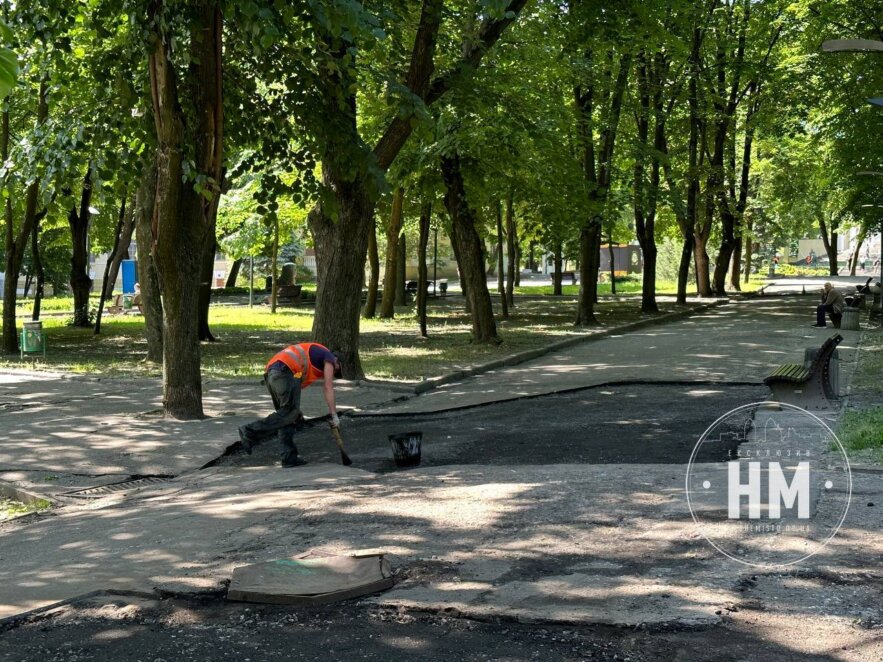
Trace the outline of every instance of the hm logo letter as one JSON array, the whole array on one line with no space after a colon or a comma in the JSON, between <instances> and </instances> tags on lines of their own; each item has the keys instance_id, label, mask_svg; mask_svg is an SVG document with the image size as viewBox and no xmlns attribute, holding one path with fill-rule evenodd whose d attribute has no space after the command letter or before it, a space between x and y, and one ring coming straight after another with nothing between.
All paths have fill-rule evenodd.
<instances>
[{"instance_id":1,"label":"hm logo letter","mask_svg":"<svg viewBox=\"0 0 883 662\"><path fill-rule=\"evenodd\" d=\"M790 485L786 479L779 462L770 462L767 467L768 479L768 519L779 519L781 515L781 507L783 503L786 509L793 508L797 500L798 519L810 519L810 479L809 462L799 462ZM733 519L740 519L741 497L746 496L748 500L749 519L760 519L762 507L761 462L748 462L748 483L741 483L740 461L730 461L728 465L728 518Z\"/></svg>"}]
</instances>

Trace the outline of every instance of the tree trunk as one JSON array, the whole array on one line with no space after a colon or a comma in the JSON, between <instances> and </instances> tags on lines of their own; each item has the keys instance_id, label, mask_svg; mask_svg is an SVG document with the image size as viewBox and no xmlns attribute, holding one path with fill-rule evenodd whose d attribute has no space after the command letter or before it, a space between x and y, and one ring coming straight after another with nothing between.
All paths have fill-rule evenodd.
<instances>
[{"instance_id":1,"label":"tree trunk","mask_svg":"<svg viewBox=\"0 0 883 662\"><path fill-rule=\"evenodd\" d=\"M514 283L515 287L521 287L521 269L520 267L523 261L523 251L521 247L519 242L516 241L516 255L515 266Z\"/></svg>"},{"instance_id":2,"label":"tree trunk","mask_svg":"<svg viewBox=\"0 0 883 662\"><path fill-rule=\"evenodd\" d=\"M713 294L716 296L723 297L727 295L726 288L726 281L731 265L731 261L736 250L737 244L733 231L733 223L730 220L722 222L722 231L724 236L721 241L715 265L712 284Z\"/></svg>"},{"instance_id":3,"label":"tree trunk","mask_svg":"<svg viewBox=\"0 0 883 662\"><path fill-rule=\"evenodd\" d=\"M708 237L697 233L694 237L694 259L697 285L698 295L701 297L710 297L712 294L710 283L710 260L706 249Z\"/></svg>"},{"instance_id":4,"label":"tree trunk","mask_svg":"<svg viewBox=\"0 0 883 662\"><path fill-rule=\"evenodd\" d=\"M447 233L451 241L451 244L457 266L461 292L464 300L464 311L471 316L472 310L471 300L469 295L468 284L464 276L465 270L462 260L459 245L453 239L453 226Z\"/></svg>"},{"instance_id":5,"label":"tree trunk","mask_svg":"<svg viewBox=\"0 0 883 662\"><path fill-rule=\"evenodd\" d=\"M321 206L314 208L308 216L317 256L317 280L316 309L311 338L342 354L343 376L348 379L364 378L358 351L359 343L359 313L365 262L371 225L374 217L374 205L366 185L360 181L350 181L346 175L337 171L332 160L323 164L323 181L336 193L338 212L336 221L326 215Z\"/></svg>"},{"instance_id":6,"label":"tree trunk","mask_svg":"<svg viewBox=\"0 0 883 662\"><path fill-rule=\"evenodd\" d=\"M594 314L594 305L597 299L597 282L600 264L601 226L601 218L597 217L582 227L580 238L580 281L579 298L577 306L577 316L575 324L579 326L596 326L598 322Z\"/></svg>"},{"instance_id":7,"label":"tree trunk","mask_svg":"<svg viewBox=\"0 0 883 662\"><path fill-rule=\"evenodd\" d=\"M735 291L741 291L742 258L743 244L743 238L740 233L736 238L736 242L731 261L731 266L729 282L729 287Z\"/></svg>"},{"instance_id":8,"label":"tree trunk","mask_svg":"<svg viewBox=\"0 0 883 662\"><path fill-rule=\"evenodd\" d=\"M481 246L481 240L476 229L474 212L468 203L460 167L459 156L455 154L441 157L441 170L446 189L444 200L445 206L451 216L453 233L452 239L458 246L462 281L467 283L468 298L471 304L472 310L473 342L481 343L498 341L496 325L484 267L485 261Z\"/></svg>"},{"instance_id":9,"label":"tree trunk","mask_svg":"<svg viewBox=\"0 0 883 662\"><path fill-rule=\"evenodd\" d=\"M128 252L128 248L131 242L135 227L134 204L125 216L120 235L119 236L119 250L113 254L107 278L103 285L104 289L104 295L106 299L112 298L114 289L118 276L122 260L127 258ZM121 208L126 209L126 202L124 198Z\"/></svg>"},{"instance_id":10,"label":"tree trunk","mask_svg":"<svg viewBox=\"0 0 883 662\"><path fill-rule=\"evenodd\" d=\"M501 301L501 308L502 318L505 319L509 316L504 270L504 262L503 253L504 249L503 226L503 217L502 204L499 200L497 203L497 266L498 289Z\"/></svg>"},{"instance_id":11,"label":"tree trunk","mask_svg":"<svg viewBox=\"0 0 883 662\"><path fill-rule=\"evenodd\" d=\"M489 257L486 267L486 276L488 279L497 275L498 261L498 247L495 241L491 253L488 253L486 240L482 237L482 251L484 255Z\"/></svg>"},{"instance_id":12,"label":"tree trunk","mask_svg":"<svg viewBox=\"0 0 883 662\"><path fill-rule=\"evenodd\" d=\"M392 206L390 218L387 228L386 237L387 243L383 285L383 297L381 307L381 319L393 319L395 312L396 297L398 280L397 278L399 239L402 230L404 190L401 186L395 189L392 201Z\"/></svg>"},{"instance_id":13,"label":"tree trunk","mask_svg":"<svg viewBox=\"0 0 883 662\"><path fill-rule=\"evenodd\" d=\"M128 226L132 227L134 224L134 217L131 213L127 215L126 204L127 191L124 191L118 216L118 220L114 235L114 244L106 262L98 308L97 308L94 334L99 335L101 331L101 325L105 302L108 295L108 289L112 297L113 286L109 284L114 261L119 265L117 258L124 253L123 248L122 239L127 217L128 215L130 221Z\"/></svg>"},{"instance_id":14,"label":"tree trunk","mask_svg":"<svg viewBox=\"0 0 883 662\"><path fill-rule=\"evenodd\" d=\"M399 235L398 246L396 253L396 286L395 301L396 305L405 306L407 302L406 291L406 242L404 233Z\"/></svg>"},{"instance_id":15,"label":"tree trunk","mask_svg":"<svg viewBox=\"0 0 883 662\"><path fill-rule=\"evenodd\" d=\"M518 261L517 250L518 242L516 221L514 213L513 197L511 193L507 196L506 203L506 224L507 246L507 294L508 304L510 308L514 307L514 288L516 283L518 268Z\"/></svg>"},{"instance_id":16,"label":"tree trunk","mask_svg":"<svg viewBox=\"0 0 883 662\"><path fill-rule=\"evenodd\" d=\"M424 203L421 209L419 224L418 271L417 312L421 337L428 337L427 328L427 298L428 282L427 249L429 237L432 208L432 203Z\"/></svg>"},{"instance_id":17,"label":"tree trunk","mask_svg":"<svg viewBox=\"0 0 883 662\"><path fill-rule=\"evenodd\" d=\"M597 282L599 273L602 230L608 192L611 186L614 152L623 99L631 65L631 54L627 53L621 56L612 88L604 96L605 105L609 101L609 107L604 108L605 122L599 133L597 146L595 145L594 126L595 118L594 83L584 90L578 86L573 90L577 109L577 129L581 150L583 174L589 189L589 206L591 217L582 228L580 238L580 267L581 279L576 321L576 326L593 326L598 324L594 314L594 306L597 300ZM611 68L607 73L612 82L614 73ZM591 65L591 55L587 55L587 64Z\"/></svg>"},{"instance_id":18,"label":"tree trunk","mask_svg":"<svg viewBox=\"0 0 883 662\"><path fill-rule=\"evenodd\" d=\"M34 225L31 237L32 261L33 261L35 276L35 285L34 300L32 312L32 320L36 321L40 320L42 300L44 296L45 278L45 273L42 261L39 243L39 238L40 222L42 219L42 215L38 215Z\"/></svg>"},{"instance_id":19,"label":"tree trunk","mask_svg":"<svg viewBox=\"0 0 883 662\"><path fill-rule=\"evenodd\" d=\"M35 180L26 188L22 224L17 235L14 227L11 198L6 195L6 257L3 308L3 350L8 353L17 353L19 349L16 322L16 305L18 280L28 241L33 231L34 224L37 222L40 184L39 180ZM48 118L47 85L45 80L40 83L36 126L42 126ZM9 120L8 108L3 111L1 149L4 164L8 161L10 133Z\"/></svg>"},{"instance_id":20,"label":"tree trunk","mask_svg":"<svg viewBox=\"0 0 883 662\"><path fill-rule=\"evenodd\" d=\"M562 266L562 242L558 241L555 245L554 254L553 294L553 296L561 296L563 292L562 283L563 279Z\"/></svg>"},{"instance_id":21,"label":"tree trunk","mask_svg":"<svg viewBox=\"0 0 883 662\"><path fill-rule=\"evenodd\" d=\"M369 241L368 246L368 260L370 272L365 306L362 313L363 317L370 319L375 317L377 304L377 292L379 285L379 259L376 232L376 221L372 219L370 232L368 237Z\"/></svg>"},{"instance_id":22,"label":"tree trunk","mask_svg":"<svg viewBox=\"0 0 883 662\"><path fill-rule=\"evenodd\" d=\"M134 204L135 232L137 251L137 268L142 297L142 309L145 320L145 329L147 344L147 353L146 360L153 363L161 363L163 359L163 322L164 314L160 287L152 249L153 243L151 226L154 215L156 176L156 165L153 158L144 166Z\"/></svg>"},{"instance_id":23,"label":"tree trunk","mask_svg":"<svg viewBox=\"0 0 883 662\"><path fill-rule=\"evenodd\" d=\"M750 278L753 262L754 239L753 234L753 222L752 217L750 214L744 226L743 235L743 259L742 261L744 265L743 270L743 282L748 283Z\"/></svg>"},{"instance_id":24,"label":"tree trunk","mask_svg":"<svg viewBox=\"0 0 883 662\"><path fill-rule=\"evenodd\" d=\"M863 225L857 234L856 239L855 247L849 259L849 276L855 276L860 257L860 250L867 236L867 230Z\"/></svg>"},{"instance_id":25,"label":"tree trunk","mask_svg":"<svg viewBox=\"0 0 883 662\"><path fill-rule=\"evenodd\" d=\"M668 69L664 57L658 53L650 60L645 52L641 51L638 58L637 75L640 110L636 117L639 151L635 158L634 169L634 213L636 237L641 248L644 263L642 278L642 312L650 314L658 313L656 298L656 276L657 250L655 234L655 221L660 183L660 155L667 152L665 125L666 116L663 101L664 72ZM653 151L649 150L649 139L651 99L655 118ZM652 161L648 183L645 178L647 151L652 153ZM685 226L680 201L675 205L679 226Z\"/></svg>"},{"instance_id":26,"label":"tree trunk","mask_svg":"<svg viewBox=\"0 0 883 662\"><path fill-rule=\"evenodd\" d=\"M691 53L689 59L690 75L688 85L689 127L688 154L688 180L685 216L681 229L684 241L680 266L677 303L685 304L690 262L697 250L697 239L700 185L699 172L700 154L699 143L702 122L699 105L699 80L701 76L701 47L703 39L703 30L697 23L693 28L691 42ZM666 176L671 189L670 166L666 164ZM707 272L704 280L706 297L709 293ZM697 271L697 290L701 290ZM705 250L703 241L702 253Z\"/></svg>"},{"instance_id":27,"label":"tree trunk","mask_svg":"<svg viewBox=\"0 0 883 662\"><path fill-rule=\"evenodd\" d=\"M318 270L316 310L313 327L313 339L341 352L344 377L355 378L363 375L358 354L359 316L362 276L366 255L370 225L374 212L373 189L375 172L355 172L348 156L365 144L356 127L356 99L352 91L356 85L346 64L328 72L325 83L329 92L324 99L328 116L336 119L332 140L322 159L322 176L337 198L335 219L318 205L308 216L316 247ZM503 18L484 20L462 49L462 57L448 73L433 78L435 45L444 6L443 0L424 0L405 85L415 96L430 105L445 95L461 72L474 70L525 5L527 0L510 0ZM393 119L372 151L379 169L386 172L407 140L415 124L411 116ZM339 48L339 59L352 57L348 49Z\"/></svg>"},{"instance_id":28,"label":"tree trunk","mask_svg":"<svg viewBox=\"0 0 883 662\"><path fill-rule=\"evenodd\" d=\"M74 300L74 306L73 327L91 327L89 298L92 285L89 270L88 234L91 216L90 208L93 187L91 170L93 165L89 162L84 178L79 207L73 206L68 215L73 250L71 261L70 284Z\"/></svg>"},{"instance_id":29,"label":"tree trunk","mask_svg":"<svg viewBox=\"0 0 883 662\"><path fill-rule=\"evenodd\" d=\"M239 277L244 259L240 258L235 260L232 264L225 283L225 288L235 288Z\"/></svg>"},{"instance_id":30,"label":"tree trunk","mask_svg":"<svg viewBox=\"0 0 883 662\"><path fill-rule=\"evenodd\" d=\"M183 71L181 89L187 92L188 113L182 106L177 76L168 49L172 40L164 31L163 0L152 2L152 44L149 60L150 77L157 144L157 180L153 226L154 260L162 290L164 316L164 409L167 415L180 419L203 418L199 334L199 281L213 213L220 192L223 132L222 55L223 28L219 0L198 0L192 3L190 20L189 66ZM185 174L184 163L191 160L196 172L205 177L200 191ZM194 126L188 131L186 127L187 119L192 119Z\"/></svg>"},{"instance_id":31,"label":"tree trunk","mask_svg":"<svg viewBox=\"0 0 883 662\"><path fill-rule=\"evenodd\" d=\"M706 184L706 210L707 218L706 222L710 227L711 219L714 213L713 198L717 198L719 214L721 221L721 241L715 266L712 283L712 289L715 296L726 296L726 279L729 272L731 259L736 246L735 231L736 217L726 198L726 191L724 190L723 161L729 121L726 117L717 122L714 150L711 163L712 170Z\"/></svg>"},{"instance_id":32,"label":"tree trunk","mask_svg":"<svg viewBox=\"0 0 883 662\"><path fill-rule=\"evenodd\" d=\"M831 220L830 231L826 223L822 212L819 212L818 220L820 232L825 250L829 260L829 275L834 276L838 276L837 236L838 220L833 216Z\"/></svg>"}]
</instances>

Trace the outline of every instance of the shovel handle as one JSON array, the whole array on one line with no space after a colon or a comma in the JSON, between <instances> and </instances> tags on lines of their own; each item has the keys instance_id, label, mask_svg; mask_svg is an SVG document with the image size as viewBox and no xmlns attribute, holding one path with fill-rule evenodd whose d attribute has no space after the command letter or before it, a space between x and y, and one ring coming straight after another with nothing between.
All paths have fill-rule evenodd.
<instances>
[{"instance_id":1,"label":"shovel handle","mask_svg":"<svg viewBox=\"0 0 883 662\"><path fill-rule=\"evenodd\" d=\"M352 461L346 452L344 446L343 440L338 427L334 426L331 426L331 430L334 437L337 445L340 451L342 464L349 467L352 463Z\"/></svg>"}]
</instances>

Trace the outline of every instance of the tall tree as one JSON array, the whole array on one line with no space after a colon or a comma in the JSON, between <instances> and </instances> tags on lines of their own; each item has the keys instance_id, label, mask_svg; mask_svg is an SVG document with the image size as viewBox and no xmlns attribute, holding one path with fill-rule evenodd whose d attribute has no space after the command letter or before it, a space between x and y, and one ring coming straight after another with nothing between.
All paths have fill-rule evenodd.
<instances>
[{"instance_id":1,"label":"tall tree","mask_svg":"<svg viewBox=\"0 0 883 662\"><path fill-rule=\"evenodd\" d=\"M381 318L390 319L394 317L396 300L398 289L398 282L397 273L399 258L400 238L403 226L404 188L400 186L395 189L393 197L390 217L387 225L386 240L386 254L383 285L383 296L381 308Z\"/></svg>"},{"instance_id":2,"label":"tall tree","mask_svg":"<svg viewBox=\"0 0 883 662\"><path fill-rule=\"evenodd\" d=\"M624 96L632 59L631 53L616 54L612 50L599 66L596 56L588 51L584 56L586 67L590 69L601 68L600 80L591 79L586 84L577 84L573 90L577 115L577 126L585 179L588 189L589 214L580 230L580 289L576 320L577 326L592 326L598 323L594 313L600 264L601 239L612 176L614 152ZM596 119L596 112L600 112L600 119Z\"/></svg>"},{"instance_id":3,"label":"tall tree","mask_svg":"<svg viewBox=\"0 0 883 662\"><path fill-rule=\"evenodd\" d=\"M13 205L10 192L7 187L5 206L6 236L6 257L3 308L3 350L8 353L17 353L18 343L15 315L18 280L28 241L41 211L41 179L35 176L27 185L21 223L17 232L14 224ZM35 128L37 132L45 124L49 116L48 93L48 81L44 78L39 84L36 102L36 115ZM4 162L8 162L10 151L10 139L9 112L8 105L3 114L2 138L0 136L0 149Z\"/></svg>"},{"instance_id":4,"label":"tall tree","mask_svg":"<svg viewBox=\"0 0 883 662\"><path fill-rule=\"evenodd\" d=\"M326 114L325 131L329 133L321 154L323 185L334 197L326 197L308 216L316 247L318 272L316 313L313 326L313 338L342 352L344 373L349 378L363 375L358 353L358 327L361 281L359 275L364 264L376 196L374 183L378 172L382 175L392 164L413 130L415 117L421 108L435 103L453 87L476 70L487 53L526 4L526 0L511 0L503 5L491 2L482 7L482 17L476 32L468 34L459 57L442 73L434 77L436 45L442 16L442 0L424 0L404 84L410 100L410 110L400 113L388 123L370 153L356 125L356 99L353 90L355 73L346 35L324 33L322 38L333 63L323 81L320 92Z\"/></svg>"},{"instance_id":5,"label":"tall tree","mask_svg":"<svg viewBox=\"0 0 883 662\"><path fill-rule=\"evenodd\" d=\"M177 37L171 31L174 7L161 0L152 0L149 13L151 41L149 67L157 148L156 189L152 230L152 254L162 293L164 318L164 384L163 403L166 414L181 420L203 417L199 341L199 289L193 285L199 282L207 236L214 226L222 169L223 113L222 78L222 18L219 0L194 0L191 11L185 13L189 65L180 72L175 66L171 49Z\"/></svg>"},{"instance_id":6,"label":"tall tree","mask_svg":"<svg viewBox=\"0 0 883 662\"><path fill-rule=\"evenodd\" d=\"M466 295L471 306L472 324L472 340L477 343L496 342L498 338L491 300L484 268L485 256L478 231L475 212L468 202L458 153L441 156L441 171L446 190L444 204L451 218L452 230L452 242L456 245L461 279L467 283Z\"/></svg>"}]
</instances>

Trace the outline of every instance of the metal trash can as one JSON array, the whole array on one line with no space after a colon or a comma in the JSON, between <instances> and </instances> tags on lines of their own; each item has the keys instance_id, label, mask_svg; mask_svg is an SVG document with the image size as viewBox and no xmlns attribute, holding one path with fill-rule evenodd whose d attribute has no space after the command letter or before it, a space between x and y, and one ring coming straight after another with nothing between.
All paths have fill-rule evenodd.
<instances>
[{"instance_id":1,"label":"metal trash can","mask_svg":"<svg viewBox=\"0 0 883 662\"><path fill-rule=\"evenodd\" d=\"M20 344L21 358L23 359L25 354L34 354L41 353L45 358L46 354L46 343L45 336L42 329L42 321L25 321L23 325Z\"/></svg>"},{"instance_id":2,"label":"metal trash can","mask_svg":"<svg viewBox=\"0 0 883 662\"><path fill-rule=\"evenodd\" d=\"M843 310L840 329L845 330L849 330L856 331L860 329L859 318L860 312L858 308L847 307Z\"/></svg>"}]
</instances>

